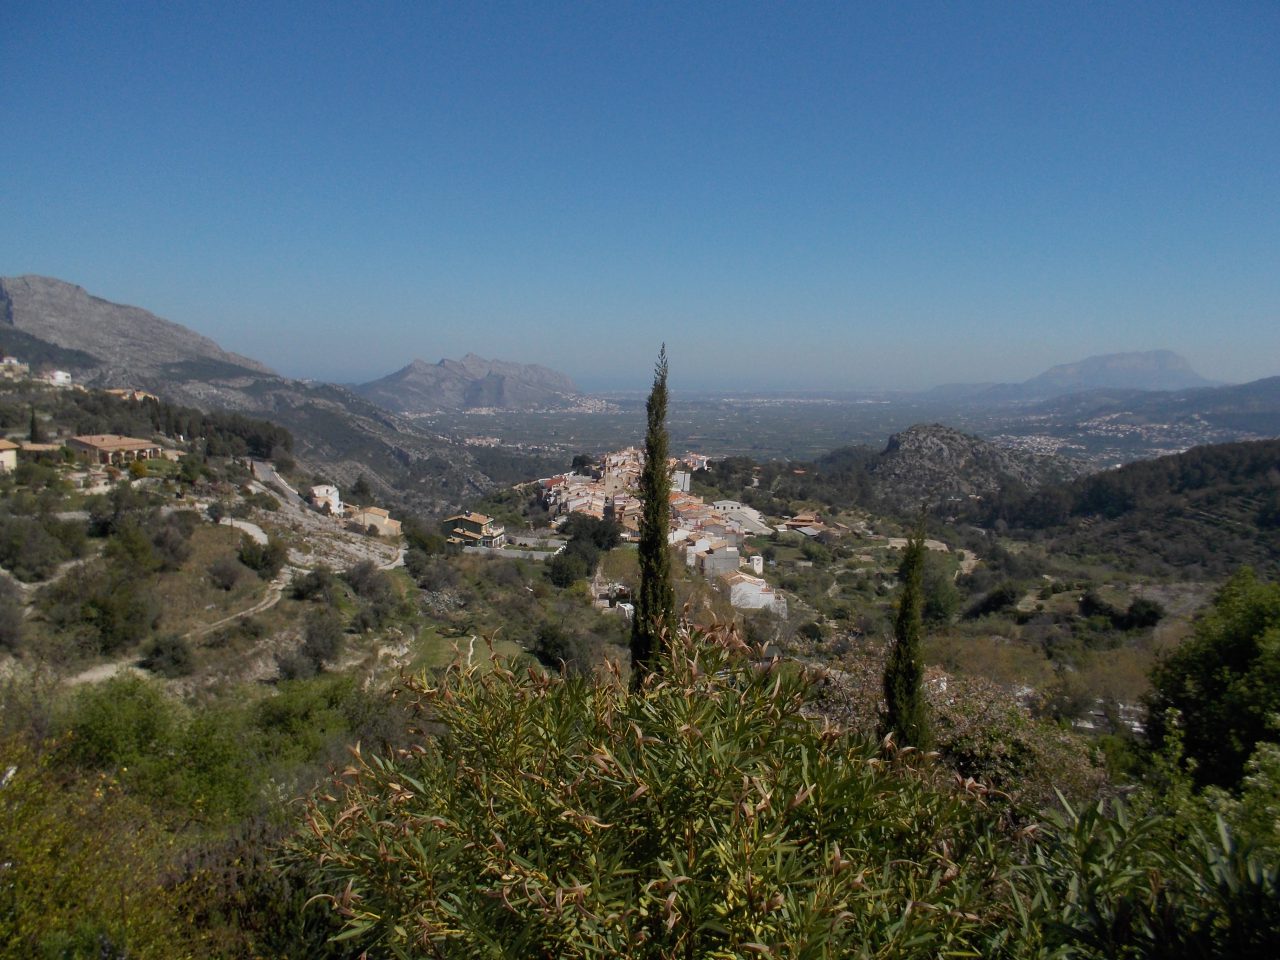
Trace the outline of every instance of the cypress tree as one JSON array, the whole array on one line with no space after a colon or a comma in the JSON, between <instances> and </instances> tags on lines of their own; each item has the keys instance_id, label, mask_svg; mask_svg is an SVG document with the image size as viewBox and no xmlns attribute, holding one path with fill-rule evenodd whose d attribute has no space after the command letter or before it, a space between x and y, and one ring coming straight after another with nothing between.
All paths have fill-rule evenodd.
<instances>
[{"instance_id":1,"label":"cypress tree","mask_svg":"<svg viewBox=\"0 0 1280 960\"><path fill-rule=\"evenodd\" d=\"M668 543L670 520L670 477L668 471L668 441L665 421L667 408L667 359L663 343L655 369L653 386L647 402L647 428L645 444L645 462L640 482L640 493L643 503L638 550L640 581L632 624L631 659L633 681L638 684L656 666L665 638L674 633L676 627L675 602Z\"/></svg>"},{"instance_id":2,"label":"cypress tree","mask_svg":"<svg viewBox=\"0 0 1280 960\"><path fill-rule=\"evenodd\" d=\"M32 443L40 443L44 442L44 435L40 425L36 409L32 404L30 416L29 441Z\"/></svg>"},{"instance_id":3,"label":"cypress tree","mask_svg":"<svg viewBox=\"0 0 1280 960\"><path fill-rule=\"evenodd\" d=\"M931 744L931 735L922 685L923 669L921 650L922 629L924 545L925 533L923 513L907 545L899 572L902 588L894 630L895 640L884 671L883 686L886 705L883 733L892 733L897 744L925 749Z\"/></svg>"}]
</instances>

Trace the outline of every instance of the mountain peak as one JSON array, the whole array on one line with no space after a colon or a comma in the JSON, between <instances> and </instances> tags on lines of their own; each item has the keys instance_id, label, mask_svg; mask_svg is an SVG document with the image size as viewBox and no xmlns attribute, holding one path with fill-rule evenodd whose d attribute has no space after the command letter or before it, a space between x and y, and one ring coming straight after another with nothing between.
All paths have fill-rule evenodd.
<instances>
[{"instance_id":1,"label":"mountain peak","mask_svg":"<svg viewBox=\"0 0 1280 960\"><path fill-rule=\"evenodd\" d=\"M1097 355L1072 363L1058 365L1024 382L1023 387L1033 394L1058 394L1096 389L1176 390L1216 385L1194 371L1186 359L1173 351L1163 349L1148 351Z\"/></svg>"},{"instance_id":2,"label":"mountain peak","mask_svg":"<svg viewBox=\"0 0 1280 960\"><path fill-rule=\"evenodd\" d=\"M564 374L538 365L488 359L469 352L460 359L445 358L432 365L419 360L383 378L354 387L355 392L394 412L407 413L426 413L447 409L460 410L480 408L531 409L563 406L581 393L573 382Z\"/></svg>"}]
</instances>

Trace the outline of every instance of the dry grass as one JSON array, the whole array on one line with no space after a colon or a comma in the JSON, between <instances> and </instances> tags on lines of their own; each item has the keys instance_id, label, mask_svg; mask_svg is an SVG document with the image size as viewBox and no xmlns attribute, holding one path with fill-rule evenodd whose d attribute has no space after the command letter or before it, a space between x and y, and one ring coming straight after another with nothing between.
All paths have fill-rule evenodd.
<instances>
[{"instance_id":1,"label":"dry grass","mask_svg":"<svg viewBox=\"0 0 1280 960\"><path fill-rule=\"evenodd\" d=\"M186 634L192 630L251 607L265 596L268 585L246 568L242 577L230 592L216 587L207 573L210 565L220 558L235 557L243 535L232 528L201 525L194 530L190 542L192 554L179 571L157 575L154 582L154 594L161 602L161 617L157 632Z\"/></svg>"},{"instance_id":2,"label":"dry grass","mask_svg":"<svg viewBox=\"0 0 1280 960\"><path fill-rule=\"evenodd\" d=\"M1038 649L1030 644L996 635L969 636L952 633L928 635L924 645L926 663L937 666L948 672L985 678L1000 684L1014 687L1025 685L1042 688L1054 679L1054 668Z\"/></svg>"}]
</instances>

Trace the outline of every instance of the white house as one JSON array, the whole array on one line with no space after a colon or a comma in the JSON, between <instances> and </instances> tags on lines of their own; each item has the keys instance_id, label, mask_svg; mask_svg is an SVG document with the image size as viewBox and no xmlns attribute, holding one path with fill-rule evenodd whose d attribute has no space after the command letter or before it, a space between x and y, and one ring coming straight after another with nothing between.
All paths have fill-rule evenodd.
<instances>
[{"instance_id":1,"label":"white house","mask_svg":"<svg viewBox=\"0 0 1280 960\"><path fill-rule=\"evenodd\" d=\"M723 578L729 590L730 605L738 609L768 609L784 619L787 615L787 606L785 598L766 583L763 579L739 572Z\"/></svg>"},{"instance_id":2,"label":"white house","mask_svg":"<svg viewBox=\"0 0 1280 960\"><path fill-rule=\"evenodd\" d=\"M334 516L342 516L344 512L344 506L341 500L338 488L333 485L326 484L314 486L310 489L308 500L317 510L326 511Z\"/></svg>"}]
</instances>

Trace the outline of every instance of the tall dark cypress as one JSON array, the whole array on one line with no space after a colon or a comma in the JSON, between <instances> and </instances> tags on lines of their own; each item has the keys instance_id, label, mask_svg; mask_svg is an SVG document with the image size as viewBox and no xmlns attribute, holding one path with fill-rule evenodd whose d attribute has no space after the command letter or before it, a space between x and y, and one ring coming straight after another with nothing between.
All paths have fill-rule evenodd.
<instances>
[{"instance_id":1,"label":"tall dark cypress","mask_svg":"<svg viewBox=\"0 0 1280 960\"><path fill-rule=\"evenodd\" d=\"M925 520L922 515L907 545L899 572L902 588L894 630L895 640L884 671L883 686L886 705L883 732L892 733L897 744L925 749L930 746L932 740L923 688L923 666L921 650L923 593L922 576L924 561Z\"/></svg>"},{"instance_id":2,"label":"tall dark cypress","mask_svg":"<svg viewBox=\"0 0 1280 960\"><path fill-rule=\"evenodd\" d=\"M638 550L640 581L632 624L631 659L633 681L637 683L656 668L664 640L674 632L676 626L675 601L668 541L670 521L670 476L668 470L668 440L666 427L668 366L664 343L656 365L653 386L647 402L647 429L645 443L645 462L640 482L640 493L643 503Z\"/></svg>"}]
</instances>

